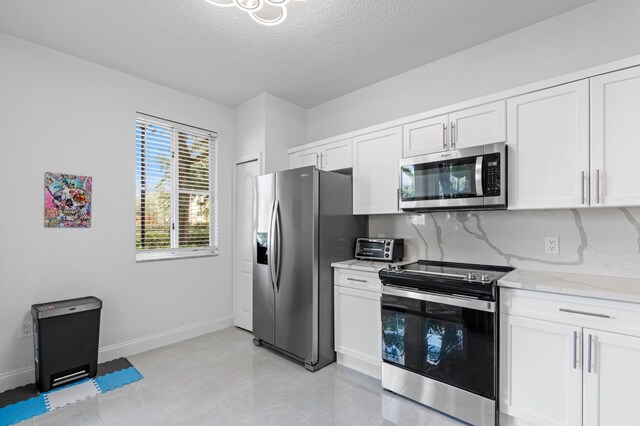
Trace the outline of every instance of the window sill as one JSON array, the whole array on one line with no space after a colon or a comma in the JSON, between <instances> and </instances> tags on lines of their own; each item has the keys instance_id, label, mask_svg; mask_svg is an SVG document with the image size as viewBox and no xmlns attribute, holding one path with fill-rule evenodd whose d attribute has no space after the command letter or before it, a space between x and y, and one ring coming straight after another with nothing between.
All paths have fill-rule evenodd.
<instances>
[{"instance_id":1,"label":"window sill","mask_svg":"<svg viewBox=\"0 0 640 426\"><path fill-rule=\"evenodd\" d=\"M160 261L169 260L182 259L218 256L218 251L214 249L215 250L191 251L177 251L155 252L136 252L136 263L140 263Z\"/></svg>"}]
</instances>

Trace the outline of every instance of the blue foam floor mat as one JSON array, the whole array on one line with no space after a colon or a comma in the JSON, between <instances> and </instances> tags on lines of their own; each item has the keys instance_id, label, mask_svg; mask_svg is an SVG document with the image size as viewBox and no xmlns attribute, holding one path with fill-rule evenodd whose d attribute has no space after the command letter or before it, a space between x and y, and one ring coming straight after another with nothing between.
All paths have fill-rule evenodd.
<instances>
[{"instance_id":1,"label":"blue foam floor mat","mask_svg":"<svg viewBox=\"0 0 640 426\"><path fill-rule=\"evenodd\" d=\"M0 395L0 401L13 401L11 403L0 407L0 426L6 426L18 423L53 410L91 398L101 393L107 392L140 380L144 377L126 360L126 364L118 363L122 367L127 367L116 371L107 372L109 368L102 370L104 374L90 379L85 379L39 394L33 390L32 386L18 388L4 392ZM17 398L22 400L14 402ZM37 393L34 397L32 392Z\"/></svg>"}]
</instances>

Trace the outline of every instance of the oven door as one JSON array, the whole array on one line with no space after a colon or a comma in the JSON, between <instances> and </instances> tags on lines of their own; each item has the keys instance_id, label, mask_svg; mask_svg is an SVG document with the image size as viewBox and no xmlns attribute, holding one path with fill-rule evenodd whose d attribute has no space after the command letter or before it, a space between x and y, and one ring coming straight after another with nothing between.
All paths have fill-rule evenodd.
<instances>
[{"instance_id":1,"label":"oven door","mask_svg":"<svg viewBox=\"0 0 640 426\"><path fill-rule=\"evenodd\" d=\"M497 347L495 302L489 302L416 292L385 285L382 296L382 357L383 361L424 376L493 400L496 395L496 355Z\"/></svg>"}]
</instances>

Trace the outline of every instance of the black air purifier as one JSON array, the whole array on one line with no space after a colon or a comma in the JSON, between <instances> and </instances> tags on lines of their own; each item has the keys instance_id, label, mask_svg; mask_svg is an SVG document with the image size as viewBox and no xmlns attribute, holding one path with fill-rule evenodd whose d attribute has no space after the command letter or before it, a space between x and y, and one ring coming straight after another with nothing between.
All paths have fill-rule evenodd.
<instances>
[{"instance_id":1,"label":"black air purifier","mask_svg":"<svg viewBox=\"0 0 640 426\"><path fill-rule=\"evenodd\" d=\"M100 318L102 301L95 297L79 298L32 305L33 330L36 386L41 393L61 385L86 377L95 377L97 372Z\"/></svg>"}]
</instances>

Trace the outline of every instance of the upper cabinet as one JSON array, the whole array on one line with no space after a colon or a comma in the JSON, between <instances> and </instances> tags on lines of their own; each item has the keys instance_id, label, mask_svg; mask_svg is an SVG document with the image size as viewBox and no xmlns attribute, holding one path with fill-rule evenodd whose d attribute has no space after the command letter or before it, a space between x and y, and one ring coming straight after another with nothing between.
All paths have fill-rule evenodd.
<instances>
[{"instance_id":1,"label":"upper cabinet","mask_svg":"<svg viewBox=\"0 0 640 426\"><path fill-rule=\"evenodd\" d=\"M591 206L623 206L640 205L640 172L634 163L634 159L640 159L640 66L591 78Z\"/></svg>"},{"instance_id":2,"label":"upper cabinet","mask_svg":"<svg viewBox=\"0 0 640 426\"><path fill-rule=\"evenodd\" d=\"M572 208L588 205L589 141L589 84L587 80L584 80L535 92L509 99L507 103L508 129L508 169L509 209Z\"/></svg>"},{"instance_id":3,"label":"upper cabinet","mask_svg":"<svg viewBox=\"0 0 640 426\"><path fill-rule=\"evenodd\" d=\"M379 214L398 213L399 199L399 164L402 148L402 126L395 127L359 136L353 138L353 214Z\"/></svg>"},{"instance_id":4,"label":"upper cabinet","mask_svg":"<svg viewBox=\"0 0 640 426\"><path fill-rule=\"evenodd\" d=\"M479 106L406 124L403 127L403 157L409 157L447 150L500 142L504 142L506 138L506 123L505 100Z\"/></svg>"},{"instance_id":5,"label":"upper cabinet","mask_svg":"<svg viewBox=\"0 0 640 426\"><path fill-rule=\"evenodd\" d=\"M293 168L308 166L312 165L321 170L330 171L352 168L352 142L351 138L347 138L315 147L293 152L289 154L290 167Z\"/></svg>"}]
</instances>

